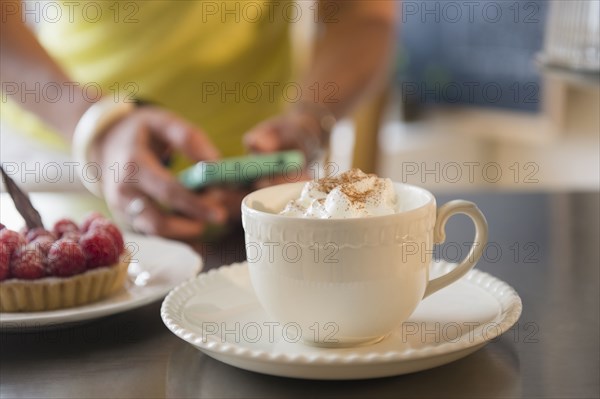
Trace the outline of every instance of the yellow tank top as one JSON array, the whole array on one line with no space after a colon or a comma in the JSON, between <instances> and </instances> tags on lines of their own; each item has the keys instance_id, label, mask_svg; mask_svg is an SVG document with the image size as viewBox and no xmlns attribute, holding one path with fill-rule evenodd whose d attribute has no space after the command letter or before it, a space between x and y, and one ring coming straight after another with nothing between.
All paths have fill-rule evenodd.
<instances>
[{"instance_id":1,"label":"yellow tank top","mask_svg":"<svg viewBox=\"0 0 600 399\"><path fill-rule=\"evenodd\" d=\"M125 1L61 2L62 16L56 21L42 21L39 31L39 41L74 80L84 85L89 98L95 98L98 94L116 96L130 95L158 103L187 119L205 131L225 156L238 155L244 151L241 140L244 133L256 123L279 112L283 105L284 90L294 91L287 86L291 72L291 57L289 26L294 11L288 1L136 1ZM50 143L56 144L57 136L44 130L28 116L18 115L13 104L3 108L3 116Z\"/></svg>"}]
</instances>

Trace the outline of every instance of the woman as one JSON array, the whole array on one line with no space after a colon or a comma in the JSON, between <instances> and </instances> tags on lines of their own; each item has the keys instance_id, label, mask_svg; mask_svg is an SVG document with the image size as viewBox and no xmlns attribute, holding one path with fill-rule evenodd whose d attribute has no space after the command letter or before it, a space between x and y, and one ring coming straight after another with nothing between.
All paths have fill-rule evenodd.
<instances>
[{"instance_id":1,"label":"woman","mask_svg":"<svg viewBox=\"0 0 600 399\"><path fill-rule=\"evenodd\" d=\"M231 196L215 190L200 194L189 192L178 183L162 161L166 152L173 152L171 168L179 169L196 161L243 154L244 150L266 152L297 148L304 151L309 158L327 141L328 128L324 122L345 116L382 81L389 63L394 34L394 1L320 1L301 7L292 2L244 1L219 2L205 1L149 1L24 3L2 0L1 73L3 93L22 109L34 114L67 142L74 142L74 151L85 154L84 161L100 164L102 176L114 176L115 165L126 170L120 175L134 174L135 179L103 178L96 190L102 193L110 208L126 216L133 228L142 232L183 239L199 236L210 223L224 223L231 215ZM311 63L304 75L293 81L291 64L290 25L299 21L299 13L308 11L319 27ZM28 18L40 21L37 38L27 27ZM60 95L33 96L28 94L32 90L58 91ZM130 106L135 96L156 105ZM15 112L4 112L3 118L15 117Z\"/></svg>"}]
</instances>

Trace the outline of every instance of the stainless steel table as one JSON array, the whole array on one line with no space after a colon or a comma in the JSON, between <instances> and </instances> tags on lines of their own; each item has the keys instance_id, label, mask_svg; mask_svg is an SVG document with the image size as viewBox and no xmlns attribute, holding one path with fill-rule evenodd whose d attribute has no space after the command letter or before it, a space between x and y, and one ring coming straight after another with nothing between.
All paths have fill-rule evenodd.
<instances>
[{"instance_id":1,"label":"stainless steel table","mask_svg":"<svg viewBox=\"0 0 600 399\"><path fill-rule=\"evenodd\" d=\"M494 194L488 193L460 196L476 201L487 216L490 226L490 245L478 267L506 281L516 289L523 299L524 311L516 327L474 354L445 366L413 374L389 378L359 381L331 382L288 379L257 374L232 367L211 359L171 334L162 324L159 314L160 303L67 329L29 333L0 333L0 394L2 398L25 397L85 398L90 397L110 397L129 398L162 397L182 398L195 397L241 398L252 397L377 397L568 398L599 398L599 340L600 196L596 193L566 193ZM236 230L223 244L196 246L206 256L208 268L243 259L243 236ZM450 257L458 255L455 249L472 238L472 228L467 221L454 218L448 225L450 244L440 251ZM44 194L34 196L34 201L54 210L68 201L77 203L79 212L96 205L76 197ZM438 196L442 204L450 196Z\"/></svg>"}]
</instances>

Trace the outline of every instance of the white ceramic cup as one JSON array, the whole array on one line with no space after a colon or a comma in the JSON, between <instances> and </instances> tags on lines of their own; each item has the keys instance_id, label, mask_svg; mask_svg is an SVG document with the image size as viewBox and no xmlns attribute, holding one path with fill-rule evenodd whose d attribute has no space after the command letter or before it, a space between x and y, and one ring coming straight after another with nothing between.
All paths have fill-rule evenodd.
<instances>
[{"instance_id":1,"label":"white ceramic cup","mask_svg":"<svg viewBox=\"0 0 600 399\"><path fill-rule=\"evenodd\" d=\"M278 215L289 200L298 198L304 184L300 182L274 186L253 192L242 201L242 220L245 233L247 255L251 280L259 301L269 315L287 328L293 327L295 335L300 334L304 343L320 346L349 346L373 343L382 339L410 316L421 300L465 275L476 263L481 256L487 242L488 230L485 217L472 201L456 200L437 208L434 196L426 190L416 186L394 183L400 206L398 213L392 215L345 219L327 219L301 218ZM454 270L442 276L429 281L429 270L434 244L441 244L445 239L444 227L448 219L456 213L466 214L473 220L476 229L474 243L466 257Z\"/></svg>"}]
</instances>

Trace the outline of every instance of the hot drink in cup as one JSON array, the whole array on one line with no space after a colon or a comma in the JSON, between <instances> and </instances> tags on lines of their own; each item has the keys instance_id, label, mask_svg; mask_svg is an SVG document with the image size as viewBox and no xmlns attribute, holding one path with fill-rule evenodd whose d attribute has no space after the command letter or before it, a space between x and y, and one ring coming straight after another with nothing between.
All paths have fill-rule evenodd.
<instances>
[{"instance_id":1,"label":"hot drink in cup","mask_svg":"<svg viewBox=\"0 0 600 399\"><path fill-rule=\"evenodd\" d=\"M251 281L261 304L270 316L281 323L294 323L299 326L304 343L320 346L340 347L374 343L384 338L410 316L422 299L457 280L469 271L481 256L487 240L487 222L475 204L462 200L451 201L438 208L434 196L427 190L414 186L391 181L353 169L338 176L305 183L284 184L259 190L248 195L242 202L242 216ZM449 217L459 212L473 219L476 229L474 243L468 255L449 274L429 280L429 269L434 244L440 244L445 240L444 227Z\"/></svg>"}]
</instances>

